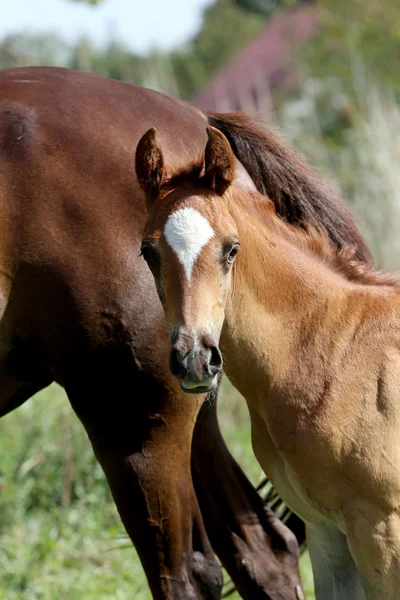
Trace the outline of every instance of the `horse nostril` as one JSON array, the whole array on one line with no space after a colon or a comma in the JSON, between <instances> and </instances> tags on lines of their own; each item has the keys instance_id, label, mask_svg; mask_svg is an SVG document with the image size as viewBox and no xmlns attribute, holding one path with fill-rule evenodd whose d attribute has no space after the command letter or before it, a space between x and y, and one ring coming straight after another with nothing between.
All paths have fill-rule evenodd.
<instances>
[{"instance_id":1,"label":"horse nostril","mask_svg":"<svg viewBox=\"0 0 400 600\"><path fill-rule=\"evenodd\" d=\"M211 365L220 369L222 366L223 361L221 353L218 347L217 346L213 346L210 348L211 352L211 359L210 363Z\"/></svg>"},{"instance_id":2,"label":"horse nostril","mask_svg":"<svg viewBox=\"0 0 400 600\"><path fill-rule=\"evenodd\" d=\"M170 370L172 375L176 377L181 377L187 373L187 360L181 356L181 353L176 349L174 348L171 350L169 364Z\"/></svg>"},{"instance_id":3,"label":"horse nostril","mask_svg":"<svg viewBox=\"0 0 400 600\"><path fill-rule=\"evenodd\" d=\"M218 347L214 345L209 347L210 359L208 364L208 368L209 374L213 376L217 374L222 368L223 361L221 353Z\"/></svg>"},{"instance_id":4,"label":"horse nostril","mask_svg":"<svg viewBox=\"0 0 400 600\"><path fill-rule=\"evenodd\" d=\"M189 386L193 388L201 383L205 384L219 374L222 368L222 357L217 345L211 338L203 338L199 345L195 345L193 337L187 336L182 333L175 341L171 348L169 362L170 371L172 375L185 382L187 387Z\"/></svg>"}]
</instances>

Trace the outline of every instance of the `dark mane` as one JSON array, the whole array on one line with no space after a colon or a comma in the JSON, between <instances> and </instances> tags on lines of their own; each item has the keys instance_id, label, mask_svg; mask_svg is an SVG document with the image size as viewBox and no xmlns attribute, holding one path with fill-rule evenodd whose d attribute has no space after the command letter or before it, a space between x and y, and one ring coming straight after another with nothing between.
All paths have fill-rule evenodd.
<instances>
[{"instance_id":1,"label":"dark mane","mask_svg":"<svg viewBox=\"0 0 400 600\"><path fill-rule=\"evenodd\" d=\"M331 252L331 258L332 266L348 280L364 284L364 285L387 286L396 288L396 292L400 293L400 273L387 273L383 271L377 270L369 263L364 261L360 261L357 257L355 248L348 247L341 249L335 253Z\"/></svg>"},{"instance_id":2,"label":"dark mane","mask_svg":"<svg viewBox=\"0 0 400 600\"><path fill-rule=\"evenodd\" d=\"M371 257L365 242L357 228L350 212L343 201L338 197L304 161L300 155L281 141L277 134L265 128L260 121L242 113L213 114L206 112L209 124L220 130L228 139L236 156L249 174L260 193L270 198L274 204L277 214L287 222L304 228L310 225L316 229L326 231L335 248L339 250L350 247L355 248L354 259L370 263Z\"/></svg>"}]
</instances>

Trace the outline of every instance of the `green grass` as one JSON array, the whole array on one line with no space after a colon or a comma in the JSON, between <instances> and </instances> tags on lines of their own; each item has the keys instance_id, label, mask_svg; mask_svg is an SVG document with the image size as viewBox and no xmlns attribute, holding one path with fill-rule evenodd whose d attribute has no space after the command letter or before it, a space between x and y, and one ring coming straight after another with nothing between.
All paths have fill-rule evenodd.
<instances>
[{"instance_id":1,"label":"green grass","mask_svg":"<svg viewBox=\"0 0 400 600\"><path fill-rule=\"evenodd\" d=\"M151 600L144 574L135 551L127 539L113 503L103 473L95 459L83 428L71 409L63 391L57 386L52 386L0 421L1 456L0 461L0 600L123 600L128 599ZM258 482L261 472L251 450L247 409L244 402L233 388L225 381L220 405L220 419L230 450L254 483ZM305 556L302 560L302 571L309 599L313 599L310 569Z\"/></svg>"}]
</instances>

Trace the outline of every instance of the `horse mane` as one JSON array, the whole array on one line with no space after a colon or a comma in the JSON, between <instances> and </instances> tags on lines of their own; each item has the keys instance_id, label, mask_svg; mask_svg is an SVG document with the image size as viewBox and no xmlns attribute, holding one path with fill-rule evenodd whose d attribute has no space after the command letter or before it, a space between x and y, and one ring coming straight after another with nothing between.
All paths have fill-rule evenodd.
<instances>
[{"instance_id":1,"label":"horse mane","mask_svg":"<svg viewBox=\"0 0 400 600\"><path fill-rule=\"evenodd\" d=\"M334 247L338 250L353 248L353 259L365 262L371 262L371 256L366 244L356 225L353 217L344 203L302 158L300 154L281 141L278 135L265 127L260 120L240 112L224 113L213 113L204 111L209 123L221 131L227 138L236 156L251 177L258 191L273 202L277 214L288 223L305 229L310 226L322 231L326 231Z\"/></svg>"},{"instance_id":2,"label":"horse mane","mask_svg":"<svg viewBox=\"0 0 400 600\"><path fill-rule=\"evenodd\" d=\"M383 286L395 287L400 289L400 273L388 273L376 269L371 263L364 260L360 260L357 247L348 245L339 248L335 247L327 232L311 225L307 225L303 228L290 224L283 223L277 214L277 229L297 245L302 249L310 251L312 255L316 257L333 270L343 276L346 280L364 285ZM276 210L272 210L276 214Z\"/></svg>"},{"instance_id":3,"label":"horse mane","mask_svg":"<svg viewBox=\"0 0 400 600\"><path fill-rule=\"evenodd\" d=\"M332 263L333 268L344 276L348 280L366 285L382 286L397 287L400 294L400 273L387 273L383 271L375 269L373 265L364 261L360 261L357 257L357 249L349 247L341 249L337 252L332 254L333 258Z\"/></svg>"}]
</instances>

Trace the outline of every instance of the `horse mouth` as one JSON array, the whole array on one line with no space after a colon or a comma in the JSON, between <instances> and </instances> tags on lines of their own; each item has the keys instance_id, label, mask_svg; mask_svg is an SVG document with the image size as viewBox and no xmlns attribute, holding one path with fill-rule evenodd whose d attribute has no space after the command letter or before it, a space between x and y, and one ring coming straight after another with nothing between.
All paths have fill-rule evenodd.
<instances>
[{"instance_id":1,"label":"horse mouth","mask_svg":"<svg viewBox=\"0 0 400 600\"><path fill-rule=\"evenodd\" d=\"M191 394L198 394L207 393L214 389L216 385L217 381L217 377L215 377L206 385L202 384L186 383L178 379L181 390L186 393Z\"/></svg>"}]
</instances>

